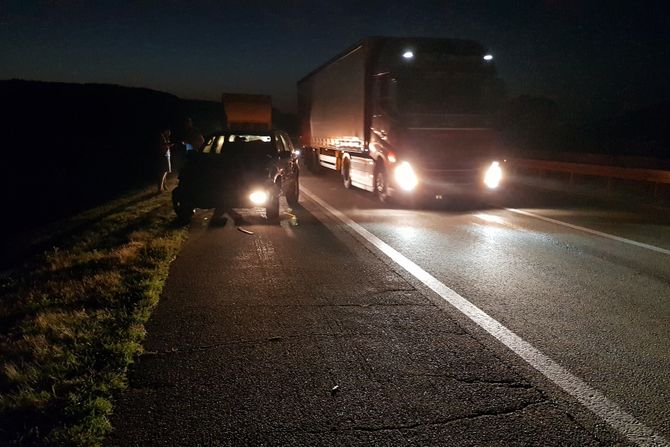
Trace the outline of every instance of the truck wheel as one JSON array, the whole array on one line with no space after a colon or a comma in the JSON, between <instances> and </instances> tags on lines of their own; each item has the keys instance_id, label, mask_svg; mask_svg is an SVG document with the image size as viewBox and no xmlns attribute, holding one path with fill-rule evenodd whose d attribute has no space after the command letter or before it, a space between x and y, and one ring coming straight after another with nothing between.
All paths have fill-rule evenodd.
<instances>
[{"instance_id":1,"label":"truck wheel","mask_svg":"<svg viewBox=\"0 0 670 447\"><path fill-rule=\"evenodd\" d=\"M352 182L350 174L350 160L347 158L343 160L342 171L342 177L343 183L345 188L350 189L352 186Z\"/></svg>"},{"instance_id":2,"label":"truck wheel","mask_svg":"<svg viewBox=\"0 0 670 447\"><path fill-rule=\"evenodd\" d=\"M387 179L385 170L382 164L378 163L375 167L374 171L373 182L374 191L373 191L379 202L384 203L388 202L389 200Z\"/></svg>"},{"instance_id":3,"label":"truck wheel","mask_svg":"<svg viewBox=\"0 0 670 447\"><path fill-rule=\"evenodd\" d=\"M267 206L266 207L266 216L268 221L273 222L277 222L279 219L279 196L275 196L270 198Z\"/></svg>"},{"instance_id":4,"label":"truck wheel","mask_svg":"<svg viewBox=\"0 0 670 447\"><path fill-rule=\"evenodd\" d=\"M185 192L179 187L178 187L173 190L172 194L172 198L173 208L177 216L178 220L182 223L189 223L194 213L194 207L192 203L186 196Z\"/></svg>"},{"instance_id":5,"label":"truck wheel","mask_svg":"<svg viewBox=\"0 0 670 447\"><path fill-rule=\"evenodd\" d=\"M299 200L299 176L297 172L294 180L291 184L289 188L285 193L287 202L289 206L293 207L297 207Z\"/></svg>"}]
</instances>

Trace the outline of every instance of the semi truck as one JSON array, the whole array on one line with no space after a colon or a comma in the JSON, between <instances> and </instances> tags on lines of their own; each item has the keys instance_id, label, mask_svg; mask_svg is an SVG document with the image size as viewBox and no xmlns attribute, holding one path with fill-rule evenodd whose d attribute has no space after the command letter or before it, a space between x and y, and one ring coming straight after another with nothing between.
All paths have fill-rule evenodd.
<instances>
[{"instance_id":1,"label":"semi truck","mask_svg":"<svg viewBox=\"0 0 670 447\"><path fill-rule=\"evenodd\" d=\"M497 76L493 57L481 44L470 40L423 38L368 37L337 55L298 81L299 140L305 163L314 173L328 168L338 171L346 188L356 187L373 192L382 203L392 197L425 197L441 199L458 194L491 192L500 188L504 179L504 150L492 120L503 95L502 83Z\"/></svg>"}]
</instances>

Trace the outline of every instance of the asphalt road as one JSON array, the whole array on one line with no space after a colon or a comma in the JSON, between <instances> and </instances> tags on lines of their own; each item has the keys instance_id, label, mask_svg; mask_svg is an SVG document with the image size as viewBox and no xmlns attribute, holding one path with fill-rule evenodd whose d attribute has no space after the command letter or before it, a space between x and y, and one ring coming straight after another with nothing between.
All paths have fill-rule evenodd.
<instances>
[{"instance_id":1,"label":"asphalt road","mask_svg":"<svg viewBox=\"0 0 670 447\"><path fill-rule=\"evenodd\" d=\"M310 190L429 272L503 324L651 427L657 428L667 438L670 433L670 247L670 212L638 207L633 203L620 204L560 193L515 188L488 202L490 206L474 204L470 207L444 205L439 210L393 209L379 206L369 195L357 190L342 192L337 176L328 175L318 178L305 178L304 183ZM663 253L537 218L543 217L653 246L668 253ZM520 209L536 216L522 215L504 208Z\"/></svg>"},{"instance_id":2,"label":"asphalt road","mask_svg":"<svg viewBox=\"0 0 670 447\"><path fill-rule=\"evenodd\" d=\"M426 287L423 283L352 232L351 228L303 194L304 209L283 212L281 225L266 225L259 212L245 211L224 225L213 225L204 211L196 215L188 242L173 265L163 297L148 326L147 352L131 371L129 390L122 395L113 420L115 428L108 445L589 445L627 443L623 436ZM367 192L343 189L334 173L318 177L303 175L301 182L311 194L379 239L580 379L665 440L670 439L670 256L670 216L664 212L527 189L509 191L489 205L437 206L426 209L404 209L378 205ZM254 233L238 231L236 224Z\"/></svg>"}]
</instances>

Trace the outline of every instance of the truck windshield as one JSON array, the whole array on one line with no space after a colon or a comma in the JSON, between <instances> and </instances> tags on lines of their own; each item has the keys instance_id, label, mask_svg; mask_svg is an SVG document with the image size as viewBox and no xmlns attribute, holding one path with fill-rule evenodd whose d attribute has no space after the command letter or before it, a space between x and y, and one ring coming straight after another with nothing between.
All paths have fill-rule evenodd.
<instances>
[{"instance_id":1,"label":"truck windshield","mask_svg":"<svg viewBox=\"0 0 670 447\"><path fill-rule=\"evenodd\" d=\"M442 52L436 51L422 51L417 54L415 64L399 77L397 87L397 98L399 110L408 113L461 114L488 114L494 112L502 95L502 87L496 76L494 65L484 61L480 55L456 55Z\"/></svg>"}]
</instances>

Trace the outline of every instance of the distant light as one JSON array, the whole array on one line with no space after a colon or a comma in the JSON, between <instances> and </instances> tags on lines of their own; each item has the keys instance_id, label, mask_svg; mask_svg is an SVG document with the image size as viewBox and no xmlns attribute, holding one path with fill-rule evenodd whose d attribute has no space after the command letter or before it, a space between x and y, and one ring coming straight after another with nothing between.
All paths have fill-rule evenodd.
<instances>
[{"instance_id":1,"label":"distant light","mask_svg":"<svg viewBox=\"0 0 670 447\"><path fill-rule=\"evenodd\" d=\"M413 51L409 50L408 50L403 53L402 57L406 59L413 59L414 57L414 55Z\"/></svg>"},{"instance_id":2,"label":"distant light","mask_svg":"<svg viewBox=\"0 0 670 447\"><path fill-rule=\"evenodd\" d=\"M485 61L489 61L493 60L493 55L489 54L487 54L483 56L483 58Z\"/></svg>"}]
</instances>

